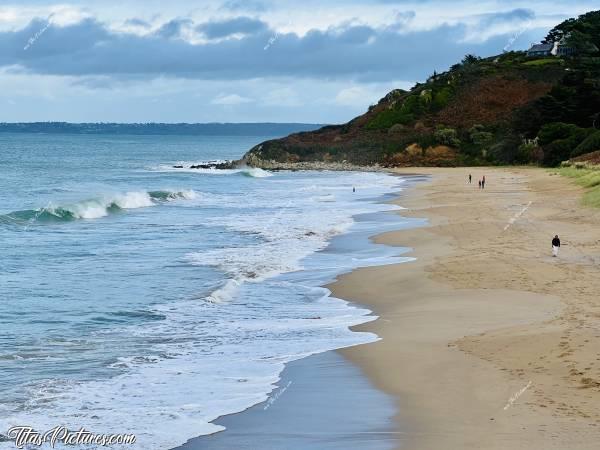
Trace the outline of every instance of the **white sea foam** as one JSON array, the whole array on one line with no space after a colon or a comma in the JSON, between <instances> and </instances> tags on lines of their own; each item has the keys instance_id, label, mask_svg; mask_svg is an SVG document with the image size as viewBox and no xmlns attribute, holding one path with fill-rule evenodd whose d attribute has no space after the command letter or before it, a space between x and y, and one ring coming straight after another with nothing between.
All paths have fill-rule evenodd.
<instances>
[{"instance_id":1,"label":"white sea foam","mask_svg":"<svg viewBox=\"0 0 600 450\"><path fill-rule=\"evenodd\" d=\"M207 296L207 300L216 303L224 303L232 300L239 289L240 285L243 281L240 281L236 279L228 279L221 287L215 290L209 295Z\"/></svg>"},{"instance_id":2,"label":"white sea foam","mask_svg":"<svg viewBox=\"0 0 600 450\"><path fill-rule=\"evenodd\" d=\"M148 192L129 192L123 195L118 195L113 198L115 199L108 199L107 203L110 207L110 205L114 204L123 209L132 209L148 207L155 205L151 198Z\"/></svg>"},{"instance_id":3,"label":"white sea foam","mask_svg":"<svg viewBox=\"0 0 600 450\"><path fill-rule=\"evenodd\" d=\"M314 201L321 202L335 202L336 199L334 195L333 194L329 194L329 195L314 197L313 198Z\"/></svg>"},{"instance_id":4,"label":"white sea foam","mask_svg":"<svg viewBox=\"0 0 600 450\"><path fill-rule=\"evenodd\" d=\"M193 190L184 190L182 191L178 191L178 194L179 192L181 198L183 198L187 200L193 200L199 198L199 195Z\"/></svg>"},{"instance_id":5,"label":"white sea foam","mask_svg":"<svg viewBox=\"0 0 600 450\"><path fill-rule=\"evenodd\" d=\"M58 423L77 429L81 427L98 432L135 433L137 438L136 448L169 449L182 444L191 437L221 431L223 427L210 423L220 415L238 412L264 400L275 387L285 363L312 354L346 346L374 341L377 337L368 333L352 333L347 327L374 319L367 310L350 307L343 301L326 297L327 290L315 289L310 304L296 304L292 298L310 295L306 287L282 286L291 302L275 314L264 316L248 315L252 310L261 311L270 300L261 298L260 292L247 291L244 301L250 304L246 311L223 309L217 305L208 309L199 304L185 302L160 309L168 318L158 329L137 329L138 338L187 336L197 330L199 317L209 321L214 331L212 343L189 343L157 345L158 349L168 352L169 357L150 362L143 358L132 358L120 362L128 367L126 373L110 380L58 385L50 381L43 383L30 392L31 404L43 401L44 409L23 411L0 420L0 429L23 423L30 424L39 430L50 429ZM11 448L12 443L0 443L0 448Z\"/></svg>"},{"instance_id":6,"label":"white sea foam","mask_svg":"<svg viewBox=\"0 0 600 450\"><path fill-rule=\"evenodd\" d=\"M243 168L245 169L240 169L241 172L251 177L258 178L266 178L271 176L273 175L269 172L260 168Z\"/></svg>"},{"instance_id":7,"label":"white sea foam","mask_svg":"<svg viewBox=\"0 0 600 450\"><path fill-rule=\"evenodd\" d=\"M105 203L97 201L86 201L88 202L83 202L70 206L65 207L64 210L70 211L73 215L74 218L81 219L95 219L107 216L110 203ZM57 212L54 210L50 209L51 212Z\"/></svg>"}]
</instances>

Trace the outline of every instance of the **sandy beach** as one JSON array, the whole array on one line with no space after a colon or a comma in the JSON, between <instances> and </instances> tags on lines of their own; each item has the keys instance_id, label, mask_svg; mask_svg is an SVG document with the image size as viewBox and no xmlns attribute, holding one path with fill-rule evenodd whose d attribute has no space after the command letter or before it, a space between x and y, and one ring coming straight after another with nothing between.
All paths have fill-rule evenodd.
<instances>
[{"instance_id":1,"label":"sandy beach","mask_svg":"<svg viewBox=\"0 0 600 450\"><path fill-rule=\"evenodd\" d=\"M412 247L416 262L357 270L332 283L333 295L370 306L381 319L356 328L376 332L382 341L341 351L344 355L361 367L377 387L396 398L398 412L396 419L403 436L398 446L406 450L471 449L596 449L600 440L600 231L600 211L579 206L582 191L568 180L541 169L528 168L486 169L411 169L406 172L431 174L431 180L417 185L397 201L405 208L401 215L428 218L428 227L388 233L375 237L375 242ZM550 242L556 233L563 241L560 257L552 259ZM485 191L478 190L476 180L484 174L487 180ZM473 184L466 183L469 170L473 175Z\"/></svg>"}]
</instances>

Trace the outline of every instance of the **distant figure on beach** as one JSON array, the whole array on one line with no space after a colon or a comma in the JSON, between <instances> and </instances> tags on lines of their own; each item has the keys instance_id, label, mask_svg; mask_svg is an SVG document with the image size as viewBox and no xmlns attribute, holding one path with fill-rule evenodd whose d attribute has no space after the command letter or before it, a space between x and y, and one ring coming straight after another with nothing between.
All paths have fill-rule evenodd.
<instances>
[{"instance_id":1,"label":"distant figure on beach","mask_svg":"<svg viewBox=\"0 0 600 450\"><path fill-rule=\"evenodd\" d=\"M559 251L561 244L558 234L553 238L552 243L552 249L553 257L557 257L559 253Z\"/></svg>"},{"instance_id":2,"label":"distant figure on beach","mask_svg":"<svg viewBox=\"0 0 600 450\"><path fill-rule=\"evenodd\" d=\"M482 181L480 180L478 181L479 189L483 188L482 187Z\"/></svg>"},{"instance_id":3,"label":"distant figure on beach","mask_svg":"<svg viewBox=\"0 0 600 450\"><path fill-rule=\"evenodd\" d=\"M468 183L471 184L472 182L472 176L473 175L469 174L468 179Z\"/></svg>"},{"instance_id":4,"label":"distant figure on beach","mask_svg":"<svg viewBox=\"0 0 600 450\"><path fill-rule=\"evenodd\" d=\"M481 182L481 188L484 189L485 189L485 181L486 183L485 175L484 175Z\"/></svg>"},{"instance_id":5,"label":"distant figure on beach","mask_svg":"<svg viewBox=\"0 0 600 450\"><path fill-rule=\"evenodd\" d=\"M353 187L353 193L357 192L356 191L355 187Z\"/></svg>"}]
</instances>

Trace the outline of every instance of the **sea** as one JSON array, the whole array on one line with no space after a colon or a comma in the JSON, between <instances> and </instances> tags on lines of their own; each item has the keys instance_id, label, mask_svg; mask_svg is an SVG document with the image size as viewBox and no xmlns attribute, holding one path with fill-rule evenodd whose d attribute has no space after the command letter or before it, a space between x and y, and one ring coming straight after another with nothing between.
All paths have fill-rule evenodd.
<instances>
[{"instance_id":1,"label":"sea","mask_svg":"<svg viewBox=\"0 0 600 450\"><path fill-rule=\"evenodd\" d=\"M236 159L253 146L274 136L165 136L4 134L0 134L0 435L0 448L15 448L6 435L12 426L29 426L41 433L59 426L102 434L134 434L137 443L122 448L171 449L194 437L222 431L213 421L220 416L242 411L269 398L286 363L314 354L378 340L374 334L350 331L351 326L377 319L367 308L332 297L324 285L354 268L407 261L402 249L372 244L368 237L403 224L397 206L387 201L406 186L406 179L383 173L361 172L266 171L254 168L223 170L189 168L201 162Z\"/></svg>"}]
</instances>

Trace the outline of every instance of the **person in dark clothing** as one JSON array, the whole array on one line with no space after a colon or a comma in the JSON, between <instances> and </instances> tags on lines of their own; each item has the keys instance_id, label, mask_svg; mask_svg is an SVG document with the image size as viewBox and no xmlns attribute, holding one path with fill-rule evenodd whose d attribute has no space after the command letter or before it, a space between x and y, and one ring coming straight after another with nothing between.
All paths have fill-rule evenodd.
<instances>
[{"instance_id":1,"label":"person in dark clothing","mask_svg":"<svg viewBox=\"0 0 600 450\"><path fill-rule=\"evenodd\" d=\"M480 180L478 181L479 187L480 190L482 186L482 181Z\"/></svg>"},{"instance_id":2,"label":"person in dark clothing","mask_svg":"<svg viewBox=\"0 0 600 450\"><path fill-rule=\"evenodd\" d=\"M469 184L473 183L472 182L472 176L473 175L469 174L468 179Z\"/></svg>"},{"instance_id":3,"label":"person in dark clothing","mask_svg":"<svg viewBox=\"0 0 600 450\"><path fill-rule=\"evenodd\" d=\"M485 183L486 181L485 176L483 176L481 184L482 189L485 189Z\"/></svg>"},{"instance_id":4,"label":"person in dark clothing","mask_svg":"<svg viewBox=\"0 0 600 450\"><path fill-rule=\"evenodd\" d=\"M561 244L558 234L553 238L552 243L552 247L553 257L557 257L558 255Z\"/></svg>"}]
</instances>

